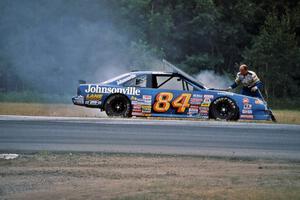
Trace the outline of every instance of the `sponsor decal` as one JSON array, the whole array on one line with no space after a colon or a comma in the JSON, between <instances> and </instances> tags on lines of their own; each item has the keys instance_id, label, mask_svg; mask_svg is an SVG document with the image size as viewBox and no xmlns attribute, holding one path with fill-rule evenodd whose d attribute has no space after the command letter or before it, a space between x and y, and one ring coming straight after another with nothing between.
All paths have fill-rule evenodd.
<instances>
[{"instance_id":1,"label":"sponsor decal","mask_svg":"<svg viewBox=\"0 0 300 200\"><path fill-rule=\"evenodd\" d=\"M94 100L99 101L101 100L103 95L101 94L89 94L86 96L86 100L92 100L90 101Z\"/></svg>"},{"instance_id":2,"label":"sponsor decal","mask_svg":"<svg viewBox=\"0 0 300 200\"><path fill-rule=\"evenodd\" d=\"M150 95L143 95L143 97L142 95L143 99L150 100L152 99L152 96Z\"/></svg>"},{"instance_id":3,"label":"sponsor decal","mask_svg":"<svg viewBox=\"0 0 300 200\"><path fill-rule=\"evenodd\" d=\"M209 107L211 103L211 99L209 98L204 98L203 103L202 101L201 107Z\"/></svg>"},{"instance_id":4,"label":"sponsor decal","mask_svg":"<svg viewBox=\"0 0 300 200\"><path fill-rule=\"evenodd\" d=\"M145 113L151 113L151 106L147 105L142 105L142 112Z\"/></svg>"},{"instance_id":5,"label":"sponsor decal","mask_svg":"<svg viewBox=\"0 0 300 200\"><path fill-rule=\"evenodd\" d=\"M198 114L198 112L194 110L189 110L187 114L190 115L194 115Z\"/></svg>"},{"instance_id":6,"label":"sponsor decal","mask_svg":"<svg viewBox=\"0 0 300 200\"><path fill-rule=\"evenodd\" d=\"M132 101L131 102L132 105L137 105L138 103L138 101L134 100Z\"/></svg>"},{"instance_id":7,"label":"sponsor decal","mask_svg":"<svg viewBox=\"0 0 300 200\"><path fill-rule=\"evenodd\" d=\"M203 99L201 98L197 98L193 97L192 99L191 97L190 104L196 105L200 105L202 103Z\"/></svg>"},{"instance_id":8,"label":"sponsor decal","mask_svg":"<svg viewBox=\"0 0 300 200\"><path fill-rule=\"evenodd\" d=\"M142 104L147 105L151 105L151 101L147 101L149 100L143 102L145 103Z\"/></svg>"},{"instance_id":9,"label":"sponsor decal","mask_svg":"<svg viewBox=\"0 0 300 200\"><path fill-rule=\"evenodd\" d=\"M140 106L144 109L150 109L151 111L151 105L142 105Z\"/></svg>"},{"instance_id":10,"label":"sponsor decal","mask_svg":"<svg viewBox=\"0 0 300 200\"><path fill-rule=\"evenodd\" d=\"M133 109L141 109L142 106L139 104L135 104L137 105L133 105Z\"/></svg>"},{"instance_id":11,"label":"sponsor decal","mask_svg":"<svg viewBox=\"0 0 300 200\"><path fill-rule=\"evenodd\" d=\"M190 112L194 113L198 113L198 109L196 108L189 108L189 112L192 113Z\"/></svg>"},{"instance_id":12,"label":"sponsor decal","mask_svg":"<svg viewBox=\"0 0 300 200\"><path fill-rule=\"evenodd\" d=\"M132 96L130 99L133 101L136 101L137 99L137 97L136 96Z\"/></svg>"},{"instance_id":13,"label":"sponsor decal","mask_svg":"<svg viewBox=\"0 0 300 200\"><path fill-rule=\"evenodd\" d=\"M137 116L143 116L143 113L141 112L137 112L133 111L132 114L132 115Z\"/></svg>"},{"instance_id":14,"label":"sponsor decal","mask_svg":"<svg viewBox=\"0 0 300 200\"><path fill-rule=\"evenodd\" d=\"M142 113L142 110L140 109L133 109L132 112L135 112Z\"/></svg>"},{"instance_id":15,"label":"sponsor decal","mask_svg":"<svg viewBox=\"0 0 300 200\"><path fill-rule=\"evenodd\" d=\"M202 119L208 119L209 118L208 115L199 115L199 118Z\"/></svg>"},{"instance_id":16,"label":"sponsor decal","mask_svg":"<svg viewBox=\"0 0 300 200\"><path fill-rule=\"evenodd\" d=\"M244 104L244 109L247 110L253 109L252 108L252 104Z\"/></svg>"},{"instance_id":17,"label":"sponsor decal","mask_svg":"<svg viewBox=\"0 0 300 200\"><path fill-rule=\"evenodd\" d=\"M193 94L193 97L196 98L202 98L204 96L200 94Z\"/></svg>"},{"instance_id":18,"label":"sponsor decal","mask_svg":"<svg viewBox=\"0 0 300 200\"><path fill-rule=\"evenodd\" d=\"M190 106L190 107L188 111L194 113L198 113L199 107L197 106L192 106L194 105Z\"/></svg>"},{"instance_id":19,"label":"sponsor decal","mask_svg":"<svg viewBox=\"0 0 300 200\"><path fill-rule=\"evenodd\" d=\"M151 101L142 99L138 99L138 104L143 105L151 105Z\"/></svg>"},{"instance_id":20,"label":"sponsor decal","mask_svg":"<svg viewBox=\"0 0 300 200\"><path fill-rule=\"evenodd\" d=\"M199 112L200 114L204 114L207 115L209 111L209 108L207 107L199 107Z\"/></svg>"},{"instance_id":21,"label":"sponsor decal","mask_svg":"<svg viewBox=\"0 0 300 200\"><path fill-rule=\"evenodd\" d=\"M85 104L88 105L101 105L102 102L100 101L93 100L91 101L85 101Z\"/></svg>"},{"instance_id":22,"label":"sponsor decal","mask_svg":"<svg viewBox=\"0 0 300 200\"><path fill-rule=\"evenodd\" d=\"M199 113L202 114L206 114L207 115L208 114L208 110L200 110Z\"/></svg>"},{"instance_id":23,"label":"sponsor decal","mask_svg":"<svg viewBox=\"0 0 300 200\"><path fill-rule=\"evenodd\" d=\"M209 108L207 107L199 107L199 110L209 110Z\"/></svg>"},{"instance_id":24,"label":"sponsor decal","mask_svg":"<svg viewBox=\"0 0 300 200\"><path fill-rule=\"evenodd\" d=\"M221 95L233 96L235 94L231 92L220 92L216 94Z\"/></svg>"},{"instance_id":25,"label":"sponsor decal","mask_svg":"<svg viewBox=\"0 0 300 200\"><path fill-rule=\"evenodd\" d=\"M246 109L242 110L242 114L252 114L252 110L244 110Z\"/></svg>"},{"instance_id":26,"label":"sponsor decal","mask_svg":"<svg viewBox=\"0 0 300 200\"><path fill-rule=\"evenodd\" d=\"M143 95L143 97L142 97L144 101L145 104L150 105L151 105L152 97L151 95Z\"/></svg>"},{"instance_id":27,"label":"sponsor decal","mask_svg":"<svg viewBox=\"0 0 300 200\"><path fill-rule=\"evenodd\" d=\"M128 81L136 77L137 76L133 74L129 76L124 78L124 79L117 80L117 84L119 85Z\"/></svg>"},{"instance_id":28,"label":"sponsor decal","mask_svg":"<svg viewBox=\"0 0 300 200\"><path fill-rule=\"evenodd\" d=\"M247 98L243 98L243 104L249 104L249 99Z\"/></svg>"},{"instance_id":29,"label":"sponsor decal","mask_svg":"<svg viewBox=\"0 0 300 200\"><path fill-rule=\"evenodd\" d=\"M190 115L194 114L198 114L199 112L198 106L191 106L188 110L188 114Z\"/></svg>"},{"instance_id":30,"label":"sponsor decal","mask_svg":"<svg viewBox=\"0 0 300 200\"><path fill-rule=\"evenodd\" d=\"M208 107L199 107L199 112L202 113L208 113L209 109Z\"/></svg>"},{"instance_id":31,"label":"sponsor decal","mask_svg":"<svg viewBox=\"0 0 300 200\"><path fill-rule=\"evenodd\" d=\"M201 107L209 107L210 105L210 103L203 103L202 102Z\"/></svg>"},{"instance_id":32,"label":"sponsor decal","mask_svg":"<svg viewBox=\"0 0 300 200\"><path fill-rule=\"evenodd\" d=\"M107 94L112 93L120 93L128 95L140 95L140 90L134 87L119 88L115 87L103 87L98 85L94 86L89 84L87 89L84 91L87 93L103 93Z\"/></svg>"},{"instance_id":33,"label":"sponsor decal","mask_svg":"<svg viewBox=\"0 0 300 200\"><path fill-rule=\"evenodd\" d=\"M206 98L210 99L214 98L214 95L204 95L205 100Z\"/></svg>"},{"instance_id":34,"label":"sponsor decal","mask_svg":"<svg viewBox=\"0 0 300 200\"><path fill-rule=\"evenodd\" d=\"M211 102L210 98L204 98L203 103L211 103Z\"/></svg>"},{"instance_id":35,"label":"sponsor decal","mask_svg":"<svg viewBox=\"0 0 300 200\"><path fill-rule=\"evenodd\" d=\"M262 100L258 99L256 99L255 102L255 104L264 104L264 102Z\"/></svg>"},{"instance_id":36,"label":"sponsor decal","mask_svg":"<svg viewBox=\"0 0 300 200\"><path fill-rule=\"evenodd\" d=\"M134 105L133 106L132 111L135 112L142 112L142 106L140 104L136 104Z\"/></svg>"},{"instance_id":37,"label":"sponsor decal","mask_svg":"<svg viewBox=\"0 0 300 200\"><path fill-rule=\"evenodd\" d=\"M243 119L253 119L255 117L252 115L241 115L240 118Z\"/></svg>"}]
</instances>

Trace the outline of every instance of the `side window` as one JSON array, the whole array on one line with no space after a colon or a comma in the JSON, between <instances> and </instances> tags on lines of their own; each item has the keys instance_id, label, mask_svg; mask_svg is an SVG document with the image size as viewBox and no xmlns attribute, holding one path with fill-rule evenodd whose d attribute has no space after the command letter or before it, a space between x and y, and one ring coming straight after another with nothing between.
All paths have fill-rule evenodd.
<instances>
[{"instance_id":1,"label":"side window","mask_svg":"<svg viewBox=\"0 0 300 200\"><path fill-rule=\"evenodd\" d=\"M147 76L145 75L141 75L143 76L139 76L130 80L125 83L124 82L124 86L129 87L145 87L147 86L146 82L147 84Z\"/></svg>"},{"instance_id":2,"label":"side window","mask_svg":"<svg viewBox=\"0 0 300 200\"><path fill-rule=\"evenodd\" d=\"M182 78L181 80L179 77L163 76L157 76L157 84L158 88L162 89L179 90L183 90Z\"/></svg>"}]
</instances>

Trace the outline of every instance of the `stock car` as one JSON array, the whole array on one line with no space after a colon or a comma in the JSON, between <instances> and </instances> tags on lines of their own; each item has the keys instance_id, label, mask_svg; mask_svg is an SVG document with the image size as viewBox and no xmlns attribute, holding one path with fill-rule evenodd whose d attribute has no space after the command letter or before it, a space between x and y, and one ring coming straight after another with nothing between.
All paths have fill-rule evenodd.
<instances>
[{"instance_id":1,"label":"stock car","mask_svg":"<svg viewBox=\"0 0 300 200\"><path fill-rule=\"evenodd\" d=\"M268 108L266 102L260 99L229 92L208 88L192 77L184 73L176 72L137 71L132 71L98 84L90 84L84 83L79 85L76 96L72 98L73 103L77 105L101 109L110 117L123 117L142 116L184 118L200 118L209 119L232 120L236 121L240 119L249 120L271 120L272 113Z\"/></svg>"}]
</instances>

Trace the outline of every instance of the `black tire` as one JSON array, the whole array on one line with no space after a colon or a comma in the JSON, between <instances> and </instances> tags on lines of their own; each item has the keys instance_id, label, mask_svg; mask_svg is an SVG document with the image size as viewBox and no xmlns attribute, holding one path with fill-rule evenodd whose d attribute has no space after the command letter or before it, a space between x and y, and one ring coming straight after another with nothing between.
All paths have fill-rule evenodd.
<instances>
[{"instance_id":1,"label":"black tire","mask_svg":"<svg viewBox=\"0 0 300 200\"><path fill-rule=\"evenodd\" d=\"M231 99L227 97L222 97L217 99L213 102L212 103L210 107L210 118L223 120L234 121L238 120L239 118L239 110L235 102Z\"/></svg>"},{"instance_id":2,"label":"black tire","mask_svg":"<svg viewBox=\"0 0 300 200\"><path fill-rule=\"evenodd\" d=\"M131 117L131 104L129 99L125 96L121 94L115 94L107 98L105 105L104 104L104 109L108 117Z\"/></svg>"}]
</instances>

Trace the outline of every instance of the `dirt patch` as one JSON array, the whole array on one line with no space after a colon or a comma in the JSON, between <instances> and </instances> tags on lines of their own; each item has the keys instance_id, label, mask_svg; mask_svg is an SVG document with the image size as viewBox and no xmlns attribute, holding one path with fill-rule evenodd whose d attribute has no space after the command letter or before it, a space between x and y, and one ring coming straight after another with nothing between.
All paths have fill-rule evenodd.
<instances>
[{"instance_id":1,"label":"dirt patch","mask_svg":"<svg viewBox=\"0 0 300 200\"><path fill-rule=\"evenodd\" d=\"M295 162L264 160L235 160L200 157L123 154L50 154L46 152L31 155L22 155L16 160L0 160L0 196L5 199L131 199L300 199L300 164Z\"/></svg>"},{"instance_id":2,"label":"dirt patch","mask_svg":"<svg viewBox=\"0 0 300 200\"><path fill-rule=\"evenodd\" d=\"M1 103L0 106L0 114L3 115L18 115L39 116L56 116L77 117L106 117L106 116L105 112L100 112L100 109L83 107L70 104L52 104L32 103Z\"/></svg>"}]
</instances>

